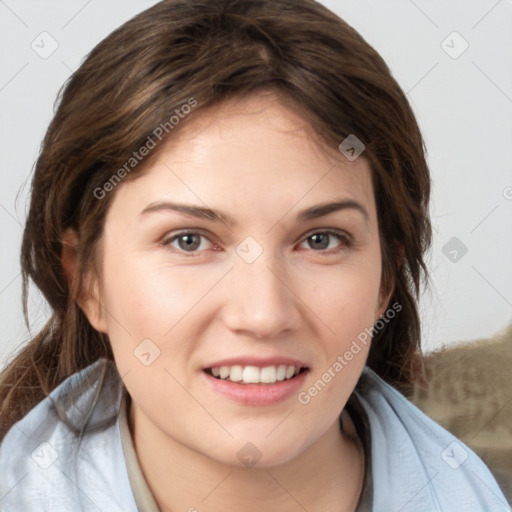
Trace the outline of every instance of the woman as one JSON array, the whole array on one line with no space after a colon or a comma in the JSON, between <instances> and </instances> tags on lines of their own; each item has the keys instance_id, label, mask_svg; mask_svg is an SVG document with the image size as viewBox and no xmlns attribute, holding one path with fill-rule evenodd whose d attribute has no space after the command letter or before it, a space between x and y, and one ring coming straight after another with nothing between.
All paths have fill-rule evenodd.
<instances>
[{"instance_id":1,"label":"woman","mask_svg":"<svg viewBox=\"0 0 512 512\"><path fill-rule=\"evenodd\" d=\"M421 370L419 322L416 303L431 233L428 211L430 184L422 138L408 102L382 59L356 32L324 7L311 1L227 0L165 0L130 20L98 45L66 85L37 162L22 250L25 297L29 278L41 289L54 312L44 330L17 355L1 376L0 509L5 510L262 510L355 511L507 510L506 501L490 473L475 454L415 408L395 388L405 393Z\"/></svg>"}]
</instances>

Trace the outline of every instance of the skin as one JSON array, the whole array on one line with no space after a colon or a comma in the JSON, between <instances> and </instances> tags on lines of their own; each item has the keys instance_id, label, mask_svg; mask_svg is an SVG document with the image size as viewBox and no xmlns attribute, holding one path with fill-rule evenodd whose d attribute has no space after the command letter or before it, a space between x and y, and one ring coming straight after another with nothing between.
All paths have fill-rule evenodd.
<instances>
[{"instance_id":1,"label":"skin","mask_svg":"<svg viewBox=\"0 0 512 512\"><path fill-rule=\"evenodd\" d=\"M166 145L153 165L139 177L118 186L107 216L98 254L101 276L90 275L87 281L91 296L82 306L92 325L109 336L118 370L133 400L129 417L134 445L144 474L161 511L290 510L326 511L354 510L361 491L363 468L361 449L339 427L339 416L364 367L369 347L365 347L306 405L299 403L296 394L275 405L253 406L236 403L206 386L202 368L223 358L241 356L290 356L306 361L309 369L301 391L309 388L385 310L390 296L381 295L381 256L376 208L369 165L363 156L350 163L338 150L318 146L306 121L272 94L258 94L242 100L230 100L189 120ZM234 225L166 210L141 213L144 209L164 200L215 209L235 219ZM341 200L354 200L365 209L367 217L355 208L346 208L312 220L297 222L296 215L310 206ZM250 265L236 253L237 246L250 235L264 252ZM161 351L149 367L142 364L133 352L147 338ZM201 245L192 253L186 252L175 235L184 230L201 230ZM236 454L249 441L262 453L255 467L245 467ZM326 250L309 236L327 229L339 230L350 243L331 236Z\"/></svg>"}]
</instances>

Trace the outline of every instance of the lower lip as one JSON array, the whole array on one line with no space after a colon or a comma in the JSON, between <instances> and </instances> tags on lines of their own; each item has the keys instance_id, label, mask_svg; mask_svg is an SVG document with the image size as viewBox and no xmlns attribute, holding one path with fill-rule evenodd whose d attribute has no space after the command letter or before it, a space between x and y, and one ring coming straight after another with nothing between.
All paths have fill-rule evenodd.
<instances>
[{"instance_id":1,"label":"lower lip","mask_svg":"<svg viewBox=\"0 0 512 512\"><path fill-rule=\"evenodd\" d=\"M273 384L242 384L235 382L218 379L203 371L201 372L206 380L207 384L215 391L242 405L257 406L263 406L276 404L285 400L298 393L303 383L308 372L307 370L300 373L292 379L277 382Z\"/></svg>"}]
</instances>

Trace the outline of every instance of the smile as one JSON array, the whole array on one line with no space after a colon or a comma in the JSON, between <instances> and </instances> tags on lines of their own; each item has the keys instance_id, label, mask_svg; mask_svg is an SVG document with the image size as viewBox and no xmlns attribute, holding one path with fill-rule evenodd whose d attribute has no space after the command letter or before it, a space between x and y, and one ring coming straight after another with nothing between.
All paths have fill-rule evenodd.
<instances>
[{"instance_id":1,"label":"smile","mask_svg":"<svg viewBox=\"0 0 512 512\"><path fill-rule=\"evenodd\" d=\"M201 373L208 388L216 394L223 396L229 400L245 406L267 406L276 405L287 400L296 395L302 389L310 369L304 362L286 357L279 357L263 359L245 358L241 358L218 361L203 369Z\"/></svg>"},{"instance_id":2,"label":"smile","mask_svg":"<svg viewBox=\"0 0 512 512\"><path fill-rule=\"evenodd\" d=\"M213 367L205 370L208 374L219 380L229 381L244 384L274 384L278 382L286 381L294 378L307 368L303 367L283 364L267 366L261 368L256 366L248 365L244 366L240 365Z\"/></svg>"}]
</instances>

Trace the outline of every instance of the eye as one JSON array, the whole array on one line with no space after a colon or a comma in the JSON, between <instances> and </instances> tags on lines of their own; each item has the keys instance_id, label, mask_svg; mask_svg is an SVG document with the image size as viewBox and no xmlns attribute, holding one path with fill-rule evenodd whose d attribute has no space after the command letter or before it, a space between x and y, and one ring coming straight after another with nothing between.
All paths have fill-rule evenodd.
<instances>
[{"instance_id":1,"label":"eye","mask_svg":"<svg viewBox=\"0 0 512 512\"><path fill-rule=\"evenodd\" d=\"M324 230L312 233L305 238L303 242L301 242L300 247L306 249L312 249L316 252L323 252L328 253L337 252L342 250L350 245L350 240L348 236L342 232L331 230ZM188 253L192 255L208 249L214 249L216 246L211 242L207 236L197 231L183 231L185 232L175 233L163 240L162 245L171 247L181 253Z\"/></svg>"},{"instance_id":2,"label":"eye","mask_svg":"<svg viewBox=\"0 0 512 512\"><path fill-rule=\"evenodd\" d=\"M194 253L214 247L211 241L204 235L196 231L189 231L175 234L166 239L162 243L161 245L170 246L176 249L180 252Z\"/></svg>"},{"instance_id":3,"label":"eye","mask_svg":"<svg viewBox=\"0 0 512 512\"><path fill-rule=\"evenodd\" d=\"M341 232L330 230L326 230L322 231L318 231L307 236L305 240L299 245L303 248L310 248L318 252L336 252L336 249L342 250L350 245L350 241L348 236ZM305 243L310 247L303 247Z\"/></svg>"}]
</instances>

